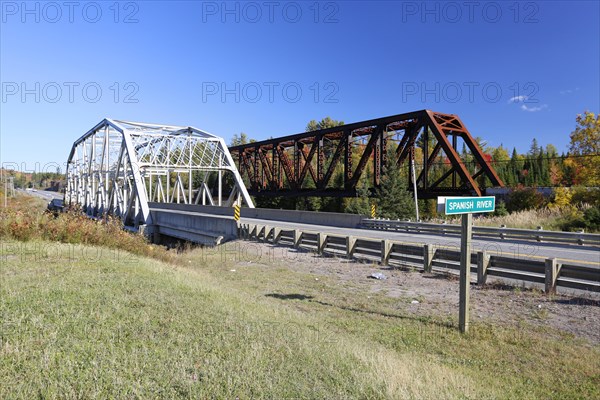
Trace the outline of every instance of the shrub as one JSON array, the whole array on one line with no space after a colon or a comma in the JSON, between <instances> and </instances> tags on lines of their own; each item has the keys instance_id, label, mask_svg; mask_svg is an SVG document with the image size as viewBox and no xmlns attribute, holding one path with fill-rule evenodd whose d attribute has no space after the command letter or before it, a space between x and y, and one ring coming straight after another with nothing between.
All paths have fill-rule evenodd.
<instances>
[{"instance_id":1,"label":"shrub","mask_svg":"<svg viewBox=\"0 0 600 400\"><path fill-rule=\"evenodd\" d=\"M538 209L544 206L545 200L542 194L538 192L535 188L517 188L510 193L508 197L507 210L511 212L534 209Z\"/></svg>"},{"instance_id":2,"label":"shrub","mask_svg":"<svg viewBox=\"0 0 600 400\"><path fill-rule=\"evenodd\" d=\"M575 187L572 189L573 193L571 201L572 204L579 204L600 205L600 188Z\"/></svg>"},{"instance_id":3,"label":"shrub","mask_svg":"<svg viewBox=\"0 0 600 400\"><path fill-rule=\"evenodd\" d=\"M495 211L491 214L494 216L498 216L500 217L508 215L509 213L507 209L506 204L504 201L499 201L496 205Z\"/></svg>"},{"instance_id":4,"label":"shrub","mask_svg":"<svg viewBox=\"0 0 600 400\"><path fill-rule=\"evenodd\" d=\"M571 188L563 187L557 187L553 189L553 199L549 206L549 207L554 208L562 208L566 207L571 206L574 192Z\"/></svg>"},{"instance_id":5,"label":"shrub","mask_svg":"<svg viewBox=\"0 0 600 400\"><path fill-rule=\"evenodd\" d=\"M65 243L95 245L124 250L138 255L155 257L168 262L173 262L173 256L165 250L151 245L144 236L125 231L120 220L112 217L96 220L92 220L77 210L68 211L55 217L51 214L43 212L39 207L33 207L27 208L27 202L21 204L17 203L12 207L0 209L0 238L13 239L22 241L41 240L57 241Z\"/></svg>"},{"instance_id":6,"label":"shrub","mask_svg":"<svg viewBox=\"0 0 600 400\"><path fill-rule=\"evenodd\" d=\"M591 207L584 211L583 220L586 229L592 231L596 231L600 230L600 204L596 204L595 206Z\"/></svg>"}]
</instances>

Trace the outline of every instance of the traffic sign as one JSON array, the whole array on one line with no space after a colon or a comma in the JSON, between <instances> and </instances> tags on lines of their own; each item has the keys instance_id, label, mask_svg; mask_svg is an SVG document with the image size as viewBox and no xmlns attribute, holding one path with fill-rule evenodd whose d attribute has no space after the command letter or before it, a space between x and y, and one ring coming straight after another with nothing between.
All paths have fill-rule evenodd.
<instances>
[{"instance_id":1,"label":"traffic sign","mask_svg":"<svg viewBox=\"0 0 600 400\"><path fill-rule=\"evenodd\" d=\"M462 214L461 231L461 247L460 264L459 287L459 328L462 333L468 332L469 326L469 308L471 264L472 218L472 213L482 213L493 212L495 209L495 196L488 196L486 197L438 197L438 206L440 209L443 204L443 209L446 215L453 215Z\"/></svg>"},{"instance_id":2,"label":"traffic sign","mask_svg":"<svg viewBox=\"0 0 600 400\"><path fill-rule=\"evenodd\" d=\"M495 196L489 196L485 197L445 197L445 214L450 215L474 213L482 213L493 212L495 209Z\"/></svg>"}]
</instances>

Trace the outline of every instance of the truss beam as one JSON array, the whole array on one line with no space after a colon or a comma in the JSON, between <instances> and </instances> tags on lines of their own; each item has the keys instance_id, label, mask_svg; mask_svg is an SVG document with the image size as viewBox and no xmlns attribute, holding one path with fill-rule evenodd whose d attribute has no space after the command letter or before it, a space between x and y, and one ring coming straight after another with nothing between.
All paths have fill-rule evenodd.
<instances>
[{"instance_id":1,"label":"truss beam","mask_svg":"<svg viewBox=\"0 0 600 400\"><path fill-rule=\"evenodd\" d=\"M105 119L73 143L68 160L65 199L67 205L80 205L88 215L96 217L112 213L122 219L127 226L137 227L151 222L149 202L173 202L187 204L214 204L230 206L244 202L248 207L255 207L223 139L219 137L192 127L172 126L130 122Z\"/></svg>"},{"instance_id":2,"label":"truss beam","mask_svg":"<svg viewBox=\"0 0 600 400\"><path fill-rule=\"evenodd\" d=\"M367 171L372 178L369 187L373 189L381 186L381 175L386 163L390 141L396 143L395 154L397 167L416 164L417 191L420 198L433 198L444 195L481 195L486 185L502 187L503 183L480 148L458 116L426 110L422 110L310 132L301 133L229 148L237 160L240 173L250 183L249 192L256 196L355 196L357 186ZM459 140L468 153L459 154ZM413 190L412 178L409 173L409 190ZM341 174L343 182L338 178Z\"/></svg>"}]
</instances>

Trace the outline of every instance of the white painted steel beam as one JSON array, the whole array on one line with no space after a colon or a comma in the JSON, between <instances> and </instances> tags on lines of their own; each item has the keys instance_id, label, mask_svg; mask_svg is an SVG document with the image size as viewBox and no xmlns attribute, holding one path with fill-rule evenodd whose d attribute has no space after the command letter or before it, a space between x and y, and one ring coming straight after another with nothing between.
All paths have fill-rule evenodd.
<instances>
[{"instance_id":1,"label":"white painted steel beam","mask_svg":"<svg viewBox=\"0 0 600 400\"><path fill-rule=\"evenodd\" d=\"M243 202L250 208L254 206L224 140L217 136L192 127L165 125L104 119L74 142L68 160L65 200L67 205L79 205L88 215L96 217L109 213L121 218L126 225L136 227L150 222L149 202L198 203L201 198L203 203L230 205Z\"/></svg>"}]
</instances>

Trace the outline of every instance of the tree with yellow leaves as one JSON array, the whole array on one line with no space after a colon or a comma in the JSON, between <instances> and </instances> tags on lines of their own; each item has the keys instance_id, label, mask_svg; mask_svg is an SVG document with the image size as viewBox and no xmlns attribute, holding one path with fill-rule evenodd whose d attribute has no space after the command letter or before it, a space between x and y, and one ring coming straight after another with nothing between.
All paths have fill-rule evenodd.
<instances>
[{"instance_id":1,"label":"tree with yellow leaves","mask_svg":"<svg viewBox=\"0 0 600 400\"><path fill-rule=\"evenodd\" d=\"M570 135L570 140L569 153L564 163L573 171L573 180L575 184L586 186L600 186L600 115L596 116L593 112L585 111L583 115L579 114L576 119L577 125L575 129Z\"/></svg>"}]
</instances>

